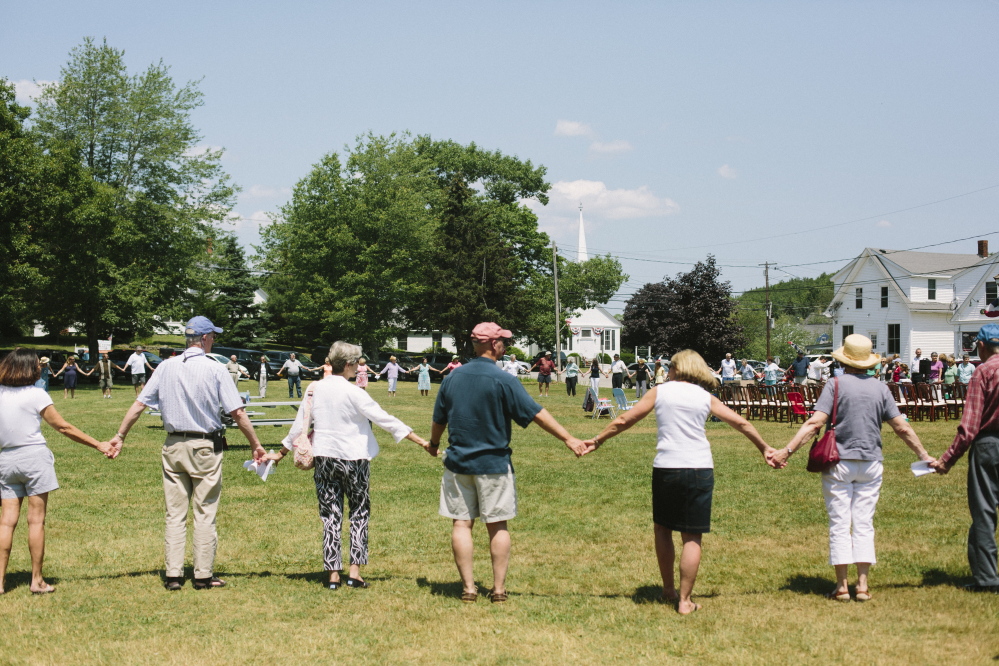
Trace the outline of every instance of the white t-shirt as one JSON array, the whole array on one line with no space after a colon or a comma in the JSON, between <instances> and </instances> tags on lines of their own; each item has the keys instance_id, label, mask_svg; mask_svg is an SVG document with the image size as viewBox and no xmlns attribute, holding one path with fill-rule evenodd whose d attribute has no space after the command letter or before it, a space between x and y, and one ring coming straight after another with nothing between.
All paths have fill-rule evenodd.
<instances>
[{"instance_id":1,"label":"white t-shirt","mask_svg":"<svg viewBox=\"0 0 999 666\"><path fill-rule=\"evenodd\" d=\"M142 353L134 353L127 359L127 366L133 375L144 374L145 372L146 356Z\"/></svg>"},{"instance_id":2,"label":"white t-shirt","mask_svg":"<svg viewBox=\"0 0 999 666\"><path fill-rule=\"evenodd\" d=\"M713 460L704 425L710 413L712 395L699 386L684 381L672 381L658 386L655 407L658 429L657 453L652 466L658 468L680 468L713 469Z\"/></svg>"},{"instance_id":3,"label":"white t-shirt","mask_svg":"<svg viewBox=\"0 0 999 666\"><path fill-rule=\"evenodd\" d=\"M732 359L726 359L721 360L721 374L723 378L734 378L736 370L736 362Z\"/></svg>"},{"instance_id":4,"label":"white t-shirt","mask_svg":"<svg viewBox=\"0 0 999 666\"><path fill-rule=\"evenodd\" d=\"M503 367L504 372L513 376L517 377L519 369L519 363L508 359L508 361L504 362Z\"/></svg>"},{"instance_id":5,"label":"white t-shirt","mask_svg":"<svg viewBox=\"0 0 999 666\"><path fill-rule=\"evenodd\" d=\"M821 381L823 377L824 371L827 368L831 365L831 361L823 362L818 359L816 359L809 364L808 371L808 376L810 380Z\"/></svg>"},{"instance_id":6,"label":"white t-shirt","mask_svg":"<svg viewBox=\"0 0 999 666\"><path fill-rule=\"evenodd\" d=\"M622 360L618 360L613 362L611 368L611 374L623 373L627 373L627 366Z\"/></svg>"},{"instance_id":7,"label":"white t-shirt","mask_svg":"<svg viewBox=\"0 0 999 666\"><path fill-rule=\"evenodd\" d=\"M47 445L41 431L41 412L48 406L54 404L47 391L33 386L16 387L0 386L0 450L31 445Z\"/></svg>"}]
</instances>

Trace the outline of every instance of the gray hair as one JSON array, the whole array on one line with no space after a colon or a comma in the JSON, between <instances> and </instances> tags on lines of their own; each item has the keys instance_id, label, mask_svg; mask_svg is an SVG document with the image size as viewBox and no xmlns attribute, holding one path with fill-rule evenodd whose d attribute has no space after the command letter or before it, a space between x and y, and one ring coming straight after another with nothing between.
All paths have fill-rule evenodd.
<instances>
[{"instance_id":1,"label":"gray hair","mask_svg":"<svg viewBox=\"0 0 999 666\"><path fill-rule=\"evenodd\" d=\"M347 365L352 364L356 364L362 355L362 348L359 346L342 341L336 341L331 345L328 357L328 361L332 367L333 373L338 374L342 373Z\"/></svg>"},{"instance_id":2,"label":"gray hair","mask_svg":"<svg viewBox=\"0 0 999 666\"><path fill-rule=\"evenodd\" d=\"M200 344L202 339L205 336L202 334L198 334L194 335L185 335L186 346L191 347Z\"/></svg>"}]
</instances>

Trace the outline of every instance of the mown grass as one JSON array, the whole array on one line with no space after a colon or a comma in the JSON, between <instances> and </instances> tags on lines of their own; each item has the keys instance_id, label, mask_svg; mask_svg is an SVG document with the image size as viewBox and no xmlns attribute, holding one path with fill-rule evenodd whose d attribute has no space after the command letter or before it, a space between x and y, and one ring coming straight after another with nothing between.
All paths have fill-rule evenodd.
<instances>
[{"instance_id":1,"label":"mown grass","mask_svg":"<svg viewBox=\"0 0 999 666\"><path fill-rule=\"evenodd\" d=\"M652 541L649 481L655 434L652 418L579 461L536 426L514 432L520 515L511 524L513 548L507 605L463 605L449 546L450 522L436 515L441 464L407 441L397 445L379 431L382 453L372 464L373 513L370 538L369 590L325 591L321 586L320 530L311 475L284 463L266 484L241 468L248 451L238 433L226 458L217 570L230 584L219 591L166 593L162 587L162 498L159 457L162 434L159 419L143 415L116 462L47 431L62 487L50 496L46 572L59 591L44 598L29 595L25 523L18 528L5 596L0 597L0 663L423 663L645 663L683 657L714 663L860 662L873 663L985 662L999 655L999 596L966 594L957 587L970 580L964 545L968 522L962 466L949 476L914 479L907 469L914 457L894 435L885 434L886 476L876 521L879 563L872 570L872 603L837 604L822 597L834 584L827 560L826 519L817 476L805 473L802 455L781 473L768 469L750 444L722 425L708 424L717 466L713 532L705 537L702 569L694 592L705 608L688 618L654 602L660 588ZM84 386L70 402L53 392L58 409L73 422L101 439L112 435L130 401L131 387L117 387L114 401L101 400L95 387ZM420 398L414 383L402 383L394 401L377 382L370 391L385 407L424 434L428 433L432 398ZM594 435L604 424L583 418L579 398L568 399L557 388L543 402L574 434ZM913 424L932 453L939 454L953 435L955 423ZM482 526L476 528L477 575L484 587L490 583L487 543ZM773 445L785 444L794 431L785 424L760 423L758 428ZM286 428L260 429L265 447L276 447Z\"/></svg>"}]
</instances>

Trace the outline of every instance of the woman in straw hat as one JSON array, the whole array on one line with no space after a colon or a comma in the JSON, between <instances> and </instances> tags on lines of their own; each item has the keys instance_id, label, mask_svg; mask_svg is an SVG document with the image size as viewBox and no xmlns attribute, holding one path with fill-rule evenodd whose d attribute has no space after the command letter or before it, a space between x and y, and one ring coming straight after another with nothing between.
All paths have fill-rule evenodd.
<instances>
[{"instance_id":1,"label":"woman in straw hat","mask_svg":"<svg viewBox=\"0 0 999 666\"><path fill-rule=\"evenodd\" d=\"M830 565L834 565L837 585L827 597L840 601L851 601L848 583L848 566L855 563L857 571L856 601L868 601L871 597L868 582L869 568L875 561L873 517L880 492L883 471L882 460L881 423L886 420L897 435L924 461L933 461L923 447L917 435L899 411L888 387L866 372L880 361L879 355L872 353L872 341L865 336L854 334L846 337L843 346L831 353L844 367L845 374L827 383L815 407L815 414L806 421L788 445L773 456L773 461L783 467L789 456L820 431L834 409L833 402L838 390L835 429L840 462L822 474L823 493L829 520Z\"/></svg>"}]
</instances>

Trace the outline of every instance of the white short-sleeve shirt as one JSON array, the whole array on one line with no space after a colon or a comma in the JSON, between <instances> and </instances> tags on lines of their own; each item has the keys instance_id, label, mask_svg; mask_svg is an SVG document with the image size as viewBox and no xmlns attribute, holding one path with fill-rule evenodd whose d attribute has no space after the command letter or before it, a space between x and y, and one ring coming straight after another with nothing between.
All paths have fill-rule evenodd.
<instances>
[{"instance_id":1,"label":"white short-sleeve shirt","mask_svg":"<svg viewBox=\"0 0 999 666\"><path fill-rule=\"evenodd\" d=\"M54 402L46 391L33 385L20 387L0 386L0 450L31 445L47 445L41 431L42 411Z\"/></svg>"},{"instance_id":2,"label":"white short-sleeve shirt","mask_svg":"<svg viewBox=\"0 0 999 666\"><path fill-rule=\"evenodd\" d=\"M673 381L657 386L655 410L658 427L657 452L652 466L658 468L680 468L713 469L713 462L709 442L706 436L705 424L711 410L711 394L699 386L684 381Z\"/></svg>"}]
</instances>

